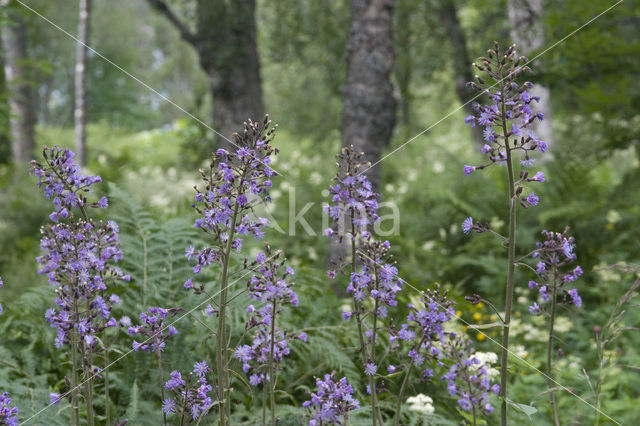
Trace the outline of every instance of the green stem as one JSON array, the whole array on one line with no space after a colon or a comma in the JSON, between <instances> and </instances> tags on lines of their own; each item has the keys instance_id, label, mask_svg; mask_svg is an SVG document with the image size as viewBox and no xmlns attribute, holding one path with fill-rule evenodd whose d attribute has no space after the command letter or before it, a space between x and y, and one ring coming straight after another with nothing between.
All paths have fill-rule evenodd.
<instances>
[{"instance_id":1,"label":"green stem","mask_svg":"<svg viewBox=\"0 0 640 426\"><path fill-rule=\"evenodd\" d=\"M269 359L269 377L270 399L271 421L271 425L274 426L276 425L275 411L275 376L274 353L275 327L275 320L277 304L276 300L274 298L272 305L271 332L270 352Z\"/></svg>"},{"instance_id":2,"label":"green stem","mask_svg":"<svg viewBox=\"0 0 640 426\"><path fill-rule=\"evenodd\" d=\"M105 392L105 413L106 425L108 426L111 424L110 413L109 374L109 359L106 328L103 335L104 349L103 355L104 369L104 376L105 380L104 384Z\"/></svg>"},{"instance_id":3,"label":"green stem","mask_svg":"<svg viewBox=\"0 0 640 426\"><path fill-rule=\"evenodd\" d=\"M353 299L354 305L354 310L358 327L358 332L360 344L360 350L364 367L366 366L367 362L366 342L364 336L361 317L358 303L355 299ZM377 397L373 391L374 389L374 382L372 376L367 376L372 396L372 422L373 426L377 426L378 419L377 408ZM353 224L353 217L351 217L352 228L351 231L351 271L350 278L356 269L356 252L355 231L355 227Z\"/></svg>"},{"instance_id":4,"label":"green stem","mask_svg":"<svg viewBox=\"0 0 640 426\"><path fill-rule=\"evenodd\" d=\"M509 133L507 129L505 105L505 98L501 66L500 73L500 79L501 113L503 133L505 142L505 146L509 185L509 224L508 247L508 269L505 302L505 314L502 337L501 364L500 375L501 373L500 396L502 398L501 411L501 426L507 426L507 395L508 361L509 333L509 327L511 316L513 298L514 286L516 227L516 210L517 202L515 192L515 184L511 153L511 149L509 145Z\"/></svg>"},{"instance_id":5,"label":"green stem","mask_svg":"<svg viewBox=\"0 0 640 426\"><path fill-rule=\"evenodd\" d=\"M220 415L220 425L224 426L228 424L228 415L230 412L230 401L226 401L229 384L229 378L225 368L227 355L226 334L226 314L227 294L228 270L233 240L238 214L238 204L235 202L227 243L224 254L220 284L221 288L218 305L219 311L216 346L216 358L218 374L218 397L220 401L219 411Z\"/></svg>"},{"instance_id":6,"label":"green stem","mask_svg":"<svg viewBox=\"0 0 640 426\"><path fill-rule=\"evenodd\" d=\"M556 311L557 281L558 275L556 263L554 266L554 279L552 297L550 322L547 352L547 375L549 394L554 423L555 426L560 426L557 410L554 391L552 390L555 385L553 378L552 365L553 337L554 338L553 334Z\"/></svg>"},{"instance_id":7,"label":"green stem","mask_svg":"<svg viewBox=\"0 0 640 426\"><path fill-rule=\"evenodd\" d=\"M162 404L164 404L165 396L163 374L162 360L160 346L158 341L156 341L156 350L158 362L158 366L160 385L161 392ZM166 426L167 422L166 414L163 410L163 425Z\"/></svg>"},{"instance_id":8,"label":"green stem","mask_svg":"<svg viewBox=\"0 0 640 426\"><path fill-rule=\"evenodd\" d=\"M262 426L266 426L267 422L266 421L266 416L267 396L267 392L266 383L263 383L262 402Z\"/></svg>"},{"instance_id":9,"label":"green stem","mask_svg":"<svg viewBox=\"0 0 640 426\"><path fill-rule=\"evenodd\" d=\"M72 384L71 382L72 390L72 407L71 426L79 426L79 413L78 390L78 359L77 361L78 334L76 330L73 330L71 339L72 341L71 349L72 363Z\"/></svg>"},{"instance_id":10,"label":"green stem","mask_svg":"<svg viewBox=\"0 0 640 426\"><path fill-rule=\"evenodd\" d=\"M87 408L87 422L88 426L93 426L94 424L93 397L92 399L93 383L93 378L91 366L91 352L86 350L82 341L80 340L80 346L82 351L83 367L83 373L85 388L85 400ZM90 309L90 305L87 299L86 308L88 312Z\"/></svg>"},{"instance_id":11,"label":"green stem","mask_svg":"<svg viewBox=\"0 0 640 426\"><path fill-rule=\"evenodd\" d=\"M401 409L403 400L404 393L407 385L410 374L414 365L414 361L412 357L410 364L407 368L406 373L404 378L397 398L395 414L394 419L394 426L399 426L400 424ZM424 335L419 345L418 344L418 348L420 348L424 342Z\"/></svg>"}]
</instances>

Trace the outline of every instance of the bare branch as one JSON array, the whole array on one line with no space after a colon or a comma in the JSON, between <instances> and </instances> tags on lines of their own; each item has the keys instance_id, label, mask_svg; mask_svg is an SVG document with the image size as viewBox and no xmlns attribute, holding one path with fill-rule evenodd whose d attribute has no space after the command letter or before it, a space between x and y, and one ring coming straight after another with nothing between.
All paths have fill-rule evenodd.
<instances>
[{"instance_id":1,"label":"bare branch","mask_svg":"<svg viewBox=\"0 0 640 426\"><path fill-rule=\"evenodd\" d=\"M189 28L185 25L163 0L147 0L151 7L156 10L162 14L177 28L180 33L182 39L191 44L195 46L197 39L196 34L192 33Z\"/></svg>"}]
</instances>

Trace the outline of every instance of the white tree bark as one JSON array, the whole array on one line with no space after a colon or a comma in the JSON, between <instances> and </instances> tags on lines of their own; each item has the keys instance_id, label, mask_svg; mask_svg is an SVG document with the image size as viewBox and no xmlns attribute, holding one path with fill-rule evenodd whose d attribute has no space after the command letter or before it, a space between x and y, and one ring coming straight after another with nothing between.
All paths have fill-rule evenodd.
<instances>
[{"instance_id":1,"label":"white tree bark","mask_svg":"<svg viewBox=\"0 0 640 426\"><path fill-rule=\"evenodd\" d=\"M87 44L89 36L91 0L79 0L78 41L76 48L75 85L75 102L74 113L75 135L75 144L77 157L82 166L86 166L87 162L86 143L86 75Z\"/></svg>"},{"instance_id":2,"label":"white tree bark","mask_svg":"<svg viewBox=\"0 0 640 426\"><path fill-rule=\"evenodd\" d=\"M508 0L507 7L509 20L511 28L510 34L520 54L527 56L543 47L545 42L542 22L543 0ZM534 122L533 130L540 139L546 141L550 148L555 144L550 111L550 89L540 84L534 84L533 88L529 91L531 96L537 96L541 99L534 110L544 113L544 120ZM543 160L550 160L552 156L552 148L542 157Z\"/></svg>"}]
</instances>

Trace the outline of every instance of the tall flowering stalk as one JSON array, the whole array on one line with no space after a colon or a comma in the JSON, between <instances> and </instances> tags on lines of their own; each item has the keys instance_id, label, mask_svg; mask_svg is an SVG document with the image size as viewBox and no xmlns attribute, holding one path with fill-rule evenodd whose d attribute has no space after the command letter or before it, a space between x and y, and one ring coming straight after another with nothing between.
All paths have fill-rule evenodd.
<instances>
[{"instance_id":1,"label":"tall flowering stalk","mask_svg":"<svg viewBox=\"0 0 640 426\"><path fill-rule=\"evenodd\" d=\"M394 420L394 425L400 426L401 408L409 378L414 367L423 369L421 376L425 380L429 380L434 374L434 370L426 365L426 361L436 361L439 365L443 365L441 359L443 355L442 350L445 334L444 325L454 316L453 302L446 297L446 293L438 291L427 290L422 299L424 305L423 309L410 304L409 306L410 312L407 317L407 322L403 324L394 336L393 340L397 346L401 342L408 342L410 347L407 356L409 363L403 366L404 376L398 395ZM396 366L391 366L387 369L392 373L397 371Z\"/></svg>"},{"instance_id":2,"label":"tall flowering stalk","mask_svg":"<svg viewBox=\"0 0 640 426\"><path fill-rule=\"evenodd\" d=\"M498 384L491 385L489 366L481 356L477 356L469 340L450 331L445 331L445 326L454 316L454 302L447 297L447 293L436 284L435 290L428 290L422 293L421 306L409 305L410 312L406 320L397 331L393 332L392 349L402 346L409 346L406 355L408 362L398 367L389 365L388 372L393 373L403 370L404 376L398 395L394 425L400 425L401 411L404 394L413 368L420 368L422 381L431 381L435 374L436 368L447 371L441 377L441 381L447 384L447 390L452 397L457 397L460 408L471 413L472 424L476 426L478 415L489 415L494 409L489 401L490 393L497 393L499 388Z\"/></svg>"},{"instance_id":3,"label":"tall flowering stalk","mask_svg":"<svg viewBox=\"0 0 640 426\"><path fill-rule=\"evenodd\" d=\"M528 308L533 315L546 315L549 319L549 332L547 348L547 366L546 370L548 382L548 389L554 422L556 426L560 424L557 411L554 389L556 387L553 377L553 371L552 367L553 359L554 325L558 303L571 304L581 308L582 301L576 289L562 290L564 286L575 281L583 272L580 266L568 267L576 258L574 238L568 235L568 227L563 233L543 231L544 241L538 243L532 257L538 261L535 268L538 279L529 282L529 289L538 289L541 300L541 305L536 302Z\"/></svg>"},{"instance_id":4,"label":"tall flowering stalk","mask_svg":"<svg viewBox=\"0 0 640 426\"><path fill-rule=\"evenodd\" d=\"M389 253L390 246L388 241L383 242L375 241L369 230L379 218L377 211L379 194L372 191L371 184L363 173L370 165L361 161L362 154L355 152L352 147L345 147L337 157L339 170L329 191L332 196L331 203L324 207L333 221L335 230L331 228L326 230L326 235L341 242L346 238L351 248L351 257L349 262L340 261L337 265L338 270L348 269L349 281L346 291L352 295L353 311L343 313L343 318L348 321L354 315L357 326L364 372L368 380L368 390L371 394L372 417L374 426L383 422L377 399L376 377L379 366L377 350L379 332L390 329L382 323L388 316L388 308L397 306L396 293L401 290L401 282L397 275L397 269L391 260ZM336 270L329 270L329 278L335 278Z\"/></svg>"},{"instance_id":5,"label":"tall flowering stalk","mask_svg":"<svg viewBox=\"0 0 640 426\"><path fill-rule=\"evenodd\" d=\"M532 100L540 100L526 92L533 86L529 81L521 85L516 82L522 73L529 70L526 58L518 55L513 44L503 53L496 42L493 49L488 50L488 57L482 57L474 65L477 69L486 73L492 81L488 82L476 75L477 82L469 82L470 86L486 95L490 102L484 106L474 102L473 107L477 114L465 117L465 122L473 127L477 125L484 127L483 133L486 143L481 150L486 156L486 162L478 166L464 165L463 172L468 176L473 172L495 165L506 165L508 181L509 233L506 239L508 250L508 268L505 292L505 315L502 333L501 374L500 395L503 401L501 408L501 422L503 426L507 424L507 389L508 367L509 329L512 311L514 286L516 228L516 210L518 205L525 207L538 205L539 199L534 192L524 195L524 184L531 182L544 182L544 173L537 172L531 176L528 169L535 163L534 152L546 152L547 144L541 140L529 129L535 121L544 119L541 113L534 113L531 107ZM462 224L463 232L468 233L472 230L483 231L483 227L474 224L471 217ZM516 172L515 157L520 154L520 172Z\"/></svg>"},{"instance_id":6,"label":"tall flowering stalk","mask_svg":"<svg viewBox=\"0 0 640 426\"><path fill-rule=\"evenodd\" d=\"M157 307L150 307L147 312L141 312L140 317L141 325L137 326L131 326L129 317L121 319L121 325L128 327L127 331L130 336L140 335L143 338L141 343L136 340L133 341L132 346L135 351L143 350L149 353L155 353L158 361L158 369L162 400L164 404L165 399L162 357L162 353L166 345L166 341L170 336L178 334L177 330L173 325L165 326L164 320L170 315L175 316L180 310L180 308L174 308L168 309ZM163 408L163 424L166 426L167 422L166 418L167 414Z\"/></svg>"},{"instance_id":7,"label":"tall flowering stalk","mask_svg":"<svg viewBox=\"0 0 640 426\"><path fill-rule=\"evenodd\" d=\"M469 340L450 332L446 334L448 338L443 345L444 357L452 361L447 373L441 377L442 381L447 383L447 389L450 395L458 397L458 403L462 410L471 412L473 425L477 425L477 417L481 414L487 415L493 412L493 406L489 403L490 393L499 393L499 384L491 385L488 365L482 361L480 356L476 356Z\"/></svg>"},{"instance_id":8,"label":"tall flowering stalk","mask_svg":"<svg viewBox=\"0 0 640 426\"><path fill-rule=\"evenodd\" d=\"M266 424L266 400L268 392L271 420L271 424L275 426L276 422L275 411L275 388L277 381L277 368L282 358L290 353L289 341L295 337L305 342L307 338L305 332L295 336L290 332L279 329L276 325L276 318L282 306L289 303L296 307L298 306L298 298L296 294L291 288L290 278L294 275L294 270L290 267L285 265L286 259L282 258L282 251L272 252L270 247L267 243L264 252L259 253L249 267L254 273L248 283L248 290L250 297L263 303L258 309L252 305L247 306L247 311L252 314L246 326L247 331L253 329L252 345L239 345L235 350L235 357L243 363L243 371L250 374L249 383L254 386L263 384L263 424Z\"/></svg>"},{"instance_id":9,"label":"tall flowering stalk","mask_svg":"<svg viewBox=\"0 0 640 426\"><path fill-rule=\"evenodd\" d=\"M204 186L200 191L197 187L194 207L200 216L194 225L211 236L212 245L198 251L190 246L186 254L188 259L195 259L197 262L192 271L198 275L203 267L216 263L221 266L219 289L215 311L218 317L216 336L216 364L217 382L215 391L219 402L220 426L228 425L230 416L230 380L227 368L229 344L226 310L228 303L229 268L232 251L240 252L244 236L250 235L260 240L264 235L263 229L269 222L264 218L252 216L253 208L258 202L269 201L268 190L272 185L270 178L278 174L270 167L271 157L279 152L271 144L276 131L267 116L262 123L247 122L243 134L233 134L235 144L241 147L234 153L221 148L214 154L208 170L201 169L200 173ZM186 288L194 288L190 279L185 285Z\"/></svg>"},{"instance_id":10,"label":"tall flowering stalk","mask_svg":"<svg viewBox=\"0 0 640 426\"><path fill-rule=\"evenodd\" d=\"M108 362L107 348L101 345L97 336L108 328L117 326L117 322L111 313L112 307L121 301L116 294L106 295L107 284L131 280L120 269L112 265L123 257L119 247L118 228L114 222L95 222L88 216L87 207L106 208L109 204L105 196L92 203L87 202L86 194L92 193L91 185L101 181L100 176L86 176L81 173L80 167L73 162L74 156L73 152L56 147L50 148L44 146L43 151L44 162L31 161L31 172L39 179L38 186L42 187L46 198L51 200L55 209L48 217L53 223L42 228L41 250L43 254L36 259L40 265L39 274L46 274L50 284L56 287L56 308L47 309L45 320L58 331L55 341L57 349L69 344L72 361L71 399L72 403L72 424L79 424L78 363L82 364L84 392L88 424L94 425L93 401L93 379L98 369L93 364L93 354L103 352L105 367ZM109 401L108 379L105 371L105 402ZM75 217L76 212L80 213L80 218Z\"/></svg>"}]
</instances>

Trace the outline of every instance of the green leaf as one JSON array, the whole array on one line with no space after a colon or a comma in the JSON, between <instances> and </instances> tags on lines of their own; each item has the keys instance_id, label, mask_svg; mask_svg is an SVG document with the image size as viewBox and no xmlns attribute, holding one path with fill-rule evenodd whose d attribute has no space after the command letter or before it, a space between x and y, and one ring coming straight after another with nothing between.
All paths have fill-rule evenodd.
<instances>
[{"instance_id":1,"label":"green leaf","mask_svg":"<svg viewBox=\"0 0 640 426\"><path fill-rule=\"evenodd\" d=\"M507 404L511 406L518 411L528 416L530 420L532 420L531 416L539 411L534 406L522 404L508 399L506 399Z\"/></svg>"}]
</instances>

